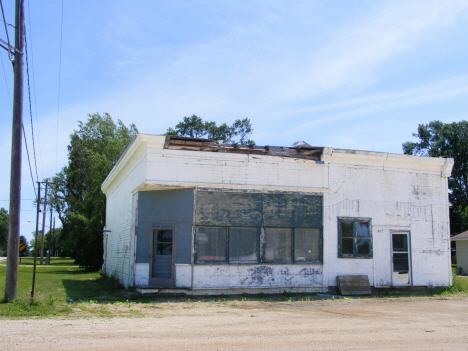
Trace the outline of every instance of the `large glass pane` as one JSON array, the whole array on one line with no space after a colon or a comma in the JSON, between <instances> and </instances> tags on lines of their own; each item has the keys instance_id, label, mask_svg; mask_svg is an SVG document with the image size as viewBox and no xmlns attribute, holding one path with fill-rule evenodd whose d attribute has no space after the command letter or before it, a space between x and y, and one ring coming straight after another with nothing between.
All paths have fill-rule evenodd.
<instances>
[{"instance_id":1,"label":"large glass pane","mask_svg":"<svg viewBox=\"0 0 468 351\"><path fill-rule=\"evenodd\" d=\"M292 257L291 246L292 248L291 239L292 229L288 228L265 228L265 262L286 262L284 263L292 262Z\"/></svg>"},{"instance_id":2,"label":"large glass pane","mask_svg":"<svg viewBox=\"0 0 468 351\"><path fill-rule=\"evenodd\" d=\"M408 251L407 234L394 234L392 235L393 251L402 251L406 252Z\"/></svg>"},{"instance_id":3,"label":"large glass pane","mask_svg":"<svg viewBox=\"0 0 468 351\"><path fill-rule=\"evenodd\" d=\"M354 222L350 221L341 220L341 233L342 237L353 237L353 223Z\"/></svg>"},{"instance_id":4,"label":"large glass pane","mask_svg":"<svg viewBox=\"0 0 468 351\"><path fill-rule=\"evenodd\" d=\"M294 262L310 262L315 261L320 262L321 260L320 250L321 230L317 229L295 228L294 231Z\"/></svg>"},{"instance_id":5,"label":"large glass pane","mask_svg":"<svg viewBox=\"0 0 468 351\"><path fill-rule=\"evenodd\" d=\"M341 243L341 253L344 255L353 255L353 243L354 239L352 238L342 238Z\"/></svg>"},{"instance_id":6,"label":"large glass pane","mask_svg":"<svg viewBox=\"0 0 468 351\"><path fill-rule=\"evenodd\" d=\"M226 261L227 228L213 227L198 227L197 240L197 261Z\"/></svg>"},{"instance_id":7,"label":"large glass pane","mask_svg":"<svg viewBox=\"0 0 468 351\"><path fill-rule=\"evenodd\" d=\"M370 239L358 239L357 242L357 254L360 255L369 255L370 253Z\"/></svg>"},{"instance_id":8,"label":"large glass pane","mask_svg":"<svg viewBox=\"0 0 468 351\"><path fill-rule=\"evenodd\" d=\"M229 228L229 262L234 263L258 263L257 246L257 234L258 230L255 228Z\"/></svg>"},{"instance_id":9,"label":"large glass pane","mask_svg":"<svg viewBox=\"0 0 468 351\"><path fill-rule=\"evenodd\" d=\"M369 223L367 222L355 222L356 229L356 233L357 237L370 237Z\"/></svg>"}]
</instances>

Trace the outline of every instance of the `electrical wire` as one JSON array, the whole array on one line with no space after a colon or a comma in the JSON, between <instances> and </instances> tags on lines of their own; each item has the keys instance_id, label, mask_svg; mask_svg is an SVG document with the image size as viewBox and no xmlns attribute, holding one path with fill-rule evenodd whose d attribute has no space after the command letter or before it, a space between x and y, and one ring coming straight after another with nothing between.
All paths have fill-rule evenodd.
<instances>
[{"instance_id":1,"label":"electrical wire","mask_svg":"<svg viewBox=\"0 0 468 351\"><path fill-rule=\"evenodd\" d=\"M4 23L8 26L13 27L11 28L15 28L15 26L13 26L13 25L9 23L4 21L4 20L0 18L0 21Z\"/></svg>"},{"instance_id":2,"label":"electrical wire","mask_svg":"<svg viewBox=\"0 0 468 351\"><path fill-rule=\"evenodd\" d=\"M11 55L11 49L12 47L10 43L9 38L7 27L7 22L6 22L4 13L2 1L0 0L0 5L2 13L4 25L5 26L5 30L8 44L8 56L11 62L13 59Z\"/></svg>"},{"instance_id":3,"label":"electrical wire","mask_svg":"<svg viewBox=\"0 0 468 351\"><path fill-rule=\"evenodd\" d=\"M34 58L33 41L32 32L31 17L31 13L29 5L31 1L28 1L28 11L29 33L31 57L32 79L33 83L33 90L35 103L34 104L35 116L37 128L37 133L36 131L38 142L38 148L39 156L42 172L44 175L44 170L43 163L41 143L40 131L38 119L37 105L38 107L37 100L36 87Z\"/></svg>"},{"instance_id":4,"label":"electrical wire","mask_svg":"<svg viewBox=\"0 0 468 351\"><path fill-rule=\"evenodd\" d=\"M28 161L32 183L35 195L36 197L36 191L35 184L33 176L29 152L26 135L24 125L23 123L22 127L25 144L27 153ZM6 87L7 87L8 96L10 103L11 109L12 107L12 103L7 79L6 74L4 67L2 56L0 54L0 59L2 63L2 67L4 75Z\"/></svg>"},{"instance_id":5,"label":"electrical wire","mask_svg":"<svg viewBox=\"0 0 468 351\"><path fill-rule=\"evenodd\" d=\"M0 56L0 60L2 64L2 68L3 70L5 81L7 89L8 96L10 103L11 107L12 105L12 103L9 89L8 82L6 75L5 69L4 68L3 59L1 55Z\"/></svg>"},{"instance_id":6,"label":"electrical wire","mask_svg":"<svg viewBox=\"0 0 468 351\"><path fill-rule=\"evenodd\" d=\"M26 28L24 29L25 49L26 54L25 56L26 60L27 74L28 89L29 103L30 111L31 127L33 146L33 151L35 166L37 183L39 180L37 169L37 164L35 147L34 134L33 127L32 106L31 101L30 86L29 69L28 58L27 41L26 36L27 38L26 32Z\"/></svg>"},{"instance_id":7,"label":"electrical wire","mask_svg":"<svg viewBox=\"0 0 468 351\"><path fill-rule=\"evenodd\" d=\"M28 146L26 139L26 135L24 125L24 123L22 127L23 131L23 135L24 137L27 154L28 161L30 172L32 182L35 196L37 199L37 196L34 179L33 176L31 165L29 153Z\"/></svg>"},{"instance_id":8,"label":"electrical wire","mask_svg":"<svg viewBox=\"0 0 468 351\"><path fill-rule=\"evenodd\" d=\"M61 74L61 69L62 53L62 49L63 27L63 12L64 4L63 0L62 0L61 15L61 19L60 40L60 46L59 67L58 97L57 116L56 140L56 172L58 171L57 167L58 157L58 136L59 127L60 105L60 96Z\"/></svg>"}]
</instances>

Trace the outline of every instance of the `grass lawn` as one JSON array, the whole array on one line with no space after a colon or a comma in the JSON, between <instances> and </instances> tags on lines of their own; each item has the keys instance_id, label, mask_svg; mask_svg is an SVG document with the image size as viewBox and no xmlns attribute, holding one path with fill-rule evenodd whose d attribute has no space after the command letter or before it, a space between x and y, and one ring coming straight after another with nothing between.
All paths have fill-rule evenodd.
<instances>
[{"instance_id":1,"label":"grass lawn","mask_svg":"<svg viewBox=\"0 0 468 351\"><path fill-rule=\"evenodd\" d=\"M91 316L95 315L104 316L123 315L121 311L110 306L126 304L128 308L132 303L155 303L168 302L168 297L160 296L146 296L123 289L115 279L103 277L97 272L86 271L74 265L73 260L68 258L53 259L50 266L38 266L36 272L35 298L32 302L30 297L33 267L26 263L26 267L19 267L18 284L18 298L10 303L0 302L0 318L16 318L45 317L65 315L78 312L85 316ZM373 294L372 298L401 297L450 296L468 296L468 278L453 276L453 286L446 288L436 288L428 290L410 291L394 291L390 289L382 293ZM192 297L193 301L204 302L237 301L266 301L270 302L281 301L307 301L321 299L313 294L281 294L279 295L246 295L226 297ZM0 301L4 296L6 265L0 264ZM169 297L170 302L191 302L189 297ZM22 260L28 262L32 259L28 258ZM128 310L131 315L132 311L130 307Z\"/></svg>"},{"instance_id":2,"label":"grass lawn","mask_svg":"<svg viewBox=\"0 0 468 351\"><path fill-rule=\"evenodd\" d=\"M52 257L50 260L50 265L53 266L75 266L74 260L69 258L56 257ZM29 265L33 266L34 264L34 257L22 257L19 264L22 265ZM40 267L40 258L39 256L36 260L36 265ZM0 261L0 265L6 266L6 260L2 261ZM45 264L45 257L44 259L44 266Z\"/></svg>"},{"instance_id":3,"label":"grass lawn","mask_svg":"<svg viewBox=\"0 0 468 351\"><path fill-rule=\"evenodd\" d=\"M35 291L35 298L32 304L30 297L32 285L33 267L19 267L18 280L18 301L7 303L0 303L0 317L20 317L57 315L66 314L72 311L71 304L67 303L67 299L75 301L93 302L97 300L117 301L124 300L126 292L115 281L101 278L98 272L90 272L75 266L72 259L61 258L51 261L51 266L37 266L36 270ZM0 300L4 297L6 267L4 263L0 268Z\"/></svg>"}]
</instances>

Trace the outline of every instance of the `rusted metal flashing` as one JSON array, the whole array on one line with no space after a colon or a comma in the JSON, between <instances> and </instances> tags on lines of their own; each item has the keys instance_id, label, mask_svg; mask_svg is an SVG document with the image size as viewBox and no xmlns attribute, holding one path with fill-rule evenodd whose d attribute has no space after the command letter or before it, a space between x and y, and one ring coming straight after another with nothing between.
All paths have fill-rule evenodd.
<instances>
[{"instance_id":1,"label":"rusted metal flashing","mask_svg":"<svg viewBox=\"0 0 468 351\"><path fill-rule=\"evenodd\" d=\"M324 147L304 147L304 145L297 147L262 146L252 145L230 144L222 144L210 139L192 138L173 136L167 136L164 148L167 149L197 151L220 152L271 156L297 158L319 161L321 157Z\"/></svg>"}]
</instances>

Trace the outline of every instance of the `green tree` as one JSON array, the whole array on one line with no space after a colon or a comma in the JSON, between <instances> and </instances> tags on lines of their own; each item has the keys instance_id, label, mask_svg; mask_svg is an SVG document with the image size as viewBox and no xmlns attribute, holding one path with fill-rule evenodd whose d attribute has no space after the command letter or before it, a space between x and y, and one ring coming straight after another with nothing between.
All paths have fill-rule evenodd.
<instances>
[{"instance_id":1,"label":"green tree","mask_svg":"<svg viewBox=\"0 0 468 351\"><path fill-rule=\"evenodd\" d=\"M0 208L0 251L5 252L6 252L7 246L8 237L9 219L9 215L7 210L3 208Z\"/></svg>"},{"instance_id":2,"label":"green tree","mask_svg":"<svg viewBox=\"0 0 468 351\"><path fill-rule=\"evenodd\" d=\"M101 185L128 145L138 132L134 123L127 127L119 120L115 124L110 115L106 113L102 115L96 113L88 115L87 123L79 122L79 127L70 137L70 144L68 148L68 165L52 179L51 191L49 195L52 205L57 212L62 223L61 244L75 260L76 263L85 268L97 269L102 265L103 243L103 228L105 224L105 214L106 198L100 189Z\"/></svg>"},{"instance_id":3,"label":"green tree","mask_svg":"<svg viewBox=\"0 0 468 351\"><path fill-rule=\"evenodd\" d=\"M237 144L252 145L256 143L248 138L253 131L249 118L238 119L230 126L224 123L219 126L213 121L203 121L200 117L193 115L190 117L184 117L182 122L180 122L173 128L168 128L166 135L174 135L195 138L205 138L224 143L235 143Z\"/></svg>"},{"instance_id":4,"label":"green tree","mask_svg":"<svg viewBox=\"0 0 468 351\"><path fill-rule=\"evenodd\" d=\"M448 180L449 192L449 197L452 207L450 215L452 236L468 229L468 141L468 121L448 123L444 123L440 121L433 121L428 124L420 124L418 127L418 132L412 135L420 139L416 142L408 142L403 143L403 152L407 154L436 157L453 158L454 162L451 176Z\"/></svg>"}]
</instances>

